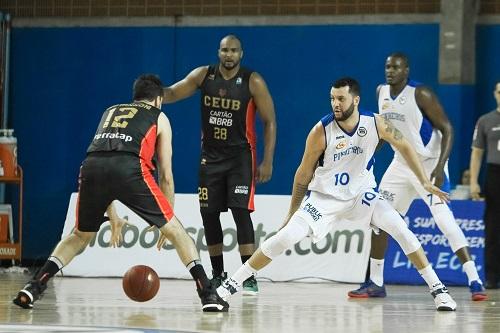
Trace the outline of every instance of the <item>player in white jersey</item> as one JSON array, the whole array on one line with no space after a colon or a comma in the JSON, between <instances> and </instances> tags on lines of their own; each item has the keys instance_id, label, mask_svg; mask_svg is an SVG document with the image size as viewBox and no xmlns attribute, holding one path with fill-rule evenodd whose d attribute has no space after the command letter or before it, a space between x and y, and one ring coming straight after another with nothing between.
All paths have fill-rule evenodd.
<instances>
[{"instance_id":1,"label":"player in white jersey","mask_svg":"<svg viewBox=\"0 0 500 333\"><path fill-rule=\"evenodd\" d=\"M309 235L314 242L318 242L328 233L335 222L346 220L356 224L361 228L368 225L385 230L397 241L428 285L438 310L452 311L456 309L456 304L430 265L416 236L409 230L401 217L375 190L376 184L373 174L373 155L380 139L390 142L399 150L424 188L446 202L448 198L447 194L434 186L426 176L415 152L399 131L381 116L370 113L360 113L357 108L360 100L358 83L352 78L343 78L335 82L330 92L333 112L326 116L314 126L307 138L305 151L301 163L296 171L290 208L283 225L277 233L262 243L261 247L252 256L231 278L226 280L217 290L220 296L226 299L240 289L244 281L261 269L286 250Z\"/></svg>"},{"instance_id":2,"label":"player in white jersey","mask_svg":"<svg viewBox=\"0 0 500 333\"><path fill-rule=\"evenodd\" d=\"M378 86L377 91L379 112L387 120L391 121L397 129L403 133L408 141L415 149L419 159L424 168L426 176L433 180L434 184L444 190L449 191L449 181L447 164L453 141L453 129L436 95L429 89L409 79L409 66L407 57L401 53L394 53L387 58L385 66L386 84ZM393 160L384 175L380 184L380 193L402 216L406 214L413 200L419 196L426 202L439 228L448 240L453 251L461 262L468 279L472 300L477 301L487 300L487 296L474 263L469 253L468 244L463 232L458 225L449 206L428 192L411 172L411 168L396 147L392 146L395 152ZM349 292L348 296L361 298L372 297L385 297L386 293L383 281L384 257L388 242L386 232L372 235L372 245L370 257L370 278L357 289Z\"/></svg>"}]
</instances>

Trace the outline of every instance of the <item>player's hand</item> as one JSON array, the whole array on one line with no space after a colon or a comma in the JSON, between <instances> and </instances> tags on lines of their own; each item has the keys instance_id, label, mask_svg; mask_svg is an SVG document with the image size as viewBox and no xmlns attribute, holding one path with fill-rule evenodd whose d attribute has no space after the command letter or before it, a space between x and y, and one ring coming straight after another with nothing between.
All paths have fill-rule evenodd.
<instances>
[{"instance_id":1,"label":"player's hand","mask_svg":"<svg viewBox=\"0 0 500 333\"><path fill-rule=\"evenodd\" d=\"M156 246L159 252L161 250L163 246L166 242L167 241L167 237L162 233L160 231L160 235Z\"/></svg>"},{"instance_id":2,"label":"player's hand","mask_svg":"<svg viewBox=\"0 0 500 333\"><path fill-rule=\"evenodd\" d=\"M111 237L110 242L111 247L120 247L122 242L123 242L123 237L122 230L125 225L130 225L130 223L126 220L119 217L110 218L111 233Z\"/></svg>"},{"instance_id":3,"label":"player's hand","mask_svg":"<svg viewBox=\"0 0 500 333\"><path fill-rule=\"evenodd\" d=\"M470 188L471 196L472 200L481 200L480 194L481 190L479 184L477 183L471 183Z\"/></svg>"},{"instance_id":4,"label":"player's hand","mask_svg":"<svg viewBox=\"0 0 500 333\"><path fill-rule=\"evenodd\" d=\"M433 180L434 185L438 187L441 187L444 182L444 172L443 167L437 166L436 167L432 172L430 176L430 179Z\"/></svg>"},{"instance_id":5,"label":"player's hand","mask_svg":"<svg viewBox=\"0 0 500 333\"><path fill-rule=\"evenodd\" d=\"M440 198L442 202L448 203L450 202L449 193L443 191L438 188L438 187L434 185L429 181L427 181L427 182L423 184L423 186L427 192L428 192L439 197Z\"/></svg>"},{"instance_id":6,"label":"player's hand","mask_svg":"<svg viewBox=\"0 0 500 333\"><path fill-rule=\"evenodd\" d=\"M166 236L160 230L159 237L158 241L157 242L156 246L159 252L161 250L163 246L166 242L167 240ZM149 226L151 227L147 228L146 232L148 232L152 231L156 228L158 228L155 226Z\"/></svg>"},{"instance_id":7,"label":"player's hand","mask_svg":"<svg viewBox=\"0 0 500 333\"><path fill-rule=\"evenodd\" d=\"M268 182L271 178L273 169L273 167L271 163L265 163L263 162L258 166L257 171L256 179L258 183L264 183Z\"/></svg>"}]
</instances>

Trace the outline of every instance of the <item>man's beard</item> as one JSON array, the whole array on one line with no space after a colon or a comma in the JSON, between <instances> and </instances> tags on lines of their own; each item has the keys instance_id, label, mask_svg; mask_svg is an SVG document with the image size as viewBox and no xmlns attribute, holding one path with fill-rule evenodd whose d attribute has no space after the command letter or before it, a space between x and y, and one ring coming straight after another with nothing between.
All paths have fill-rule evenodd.
<instances>
[{"instance_id":1,"label":"man's beard","mask_svg":"<svg viewBox=\"0 0 500 333\"><path fill-rule=\"evenodd\" d=\"M354 109L354 102L352 102L350 107L345 111L342 112L342 116L340 118L336 118L337 121L344 121L348 119L353 113Z\"/></svg>"}]
</instances>

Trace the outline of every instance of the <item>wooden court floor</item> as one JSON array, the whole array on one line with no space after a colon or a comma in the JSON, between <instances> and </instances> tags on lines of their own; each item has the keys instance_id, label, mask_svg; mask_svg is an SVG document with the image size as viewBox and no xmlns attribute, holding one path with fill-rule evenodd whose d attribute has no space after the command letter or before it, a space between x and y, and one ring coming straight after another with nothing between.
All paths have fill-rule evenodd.
<instances>
[{"instance_id":1,"label":"wooden court floor","mask_svg":"<svg viewBox=\"0 0 500 333\"><path fill-rule=\"evenodd\" d=\"M51 281L43 299L36 303L33 310L20 309L12 304L11 300L29 276L15 273L0 273L0 332L237 332L304 332L308 333L327 332L389 332L406 333L435 332L500 333L500 290L489 291L490 301L472 303L467 287L453 287L449 288L458 305L457 312L437 312L425 286L388 286L388 298L382 299L349 300L345 293L357 285L333 283L282 283L260 282L261 294L255 297L235 295L231 300L229 312L222 314L203 313L192 281L162 279L159 293L152 301L138 304L126 298L121 287L121 278L56 278Z\"/></svg>"}]
</instances>

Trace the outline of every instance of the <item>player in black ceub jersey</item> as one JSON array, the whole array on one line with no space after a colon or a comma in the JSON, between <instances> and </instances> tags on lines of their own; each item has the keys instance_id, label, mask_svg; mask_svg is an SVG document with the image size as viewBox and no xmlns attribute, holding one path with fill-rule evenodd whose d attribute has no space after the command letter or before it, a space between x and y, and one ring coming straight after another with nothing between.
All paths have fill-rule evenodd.
<instances>
[{"instance_id":1,"label":"player in black ceub jersey","mask_svg":"<svg viewBox=\"0 0 500 333\"><path fill-rule=\"evenodd\" d=\"M230 208L236 224L237 236L242 263L246 262L255 250L254 230L250 214L254 209L255 182L267 182L271 178L276 134L276 125L273 101L263 78L256 72L240 66L243 53L240 40L235 35L228 35L221 40L218 52L219 64L199 67L192 71L182 80L164 89L164 102L170 103L192 96L198 88L201 93L202 146L199 177L199 200L207 244L213 270L213 281L216 286L226 277L223 261L223 234L220 222L220 213ZM262 162L257 167L256 158L255 114L262 119L264 131L264 154ZM252 277L244 283L244 295L256 295L258 291L256 280Z\"/></svg>"}]
</instances>

